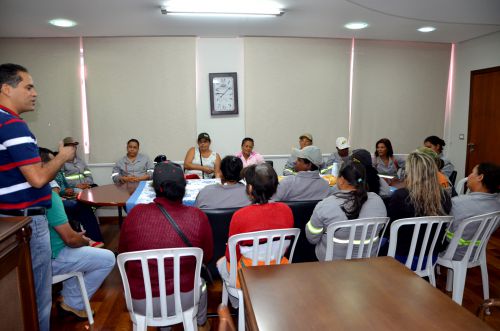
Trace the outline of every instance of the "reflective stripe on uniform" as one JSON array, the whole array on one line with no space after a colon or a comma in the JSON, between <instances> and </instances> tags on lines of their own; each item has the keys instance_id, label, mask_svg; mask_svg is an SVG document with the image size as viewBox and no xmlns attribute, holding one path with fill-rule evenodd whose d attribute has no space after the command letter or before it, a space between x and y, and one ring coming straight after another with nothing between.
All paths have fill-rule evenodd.
<instances>
[{"instance_id":1,"label":"reflective stripe on uniform","mask_svg":"<svg viewBox=\"0 0 500 331\"><path fill-rule=\"evenodd\" d=\"M470 240L466 240L462 238L460 238L458 242L458 245L464 246L468 246L472 243L471 242ZM446 235L447 238L451 241L453 238L454 237L454 233L447 230ZM478 240L475 242L475 246L479 246L481 243L482 242Z\"/></svg>"},{"instance_id":2,"label":"reflective stripe on uniform","mask_svg":"<svg viewBox=\"0 0 500 331\"><path fill-rule=\"evenodd\" d=\"M319 228L314 227L311 222L312 221L309 221L306 226L310 233L311 232L313 234L319 234L323 232L323 227Z\"/></svg>"},{"instance_id":3,"label":"reflective stripe on uniform","mask_svg":"<svg viewBox=\"0 0 500 331\"><path fill-rule=\"evenodd\" d=\"M68 180L79 180L84 179L84 175L82 174L72 174L74 175L69 175L65 176L65 179Z\"/></svg>"},{"instance_id":4,"label":"reflective stripe on uniform","mask_svg":"<svg viewBox=\"0 0 500 331\"><path fill-rule=\"evenodd\" d=\"M333 242L336 243L343 244L347 244L349 243L349 239L340 239L333 237ZM355 245L360 245L361 243L361 241L359 240L354 240L353 243ZM365 246L367 244L370 244L371 240L370 239L366 239L364 242ZM378 241L378 236L374 238L373 241L374 242Z\"/></svg>"}]
</instances>

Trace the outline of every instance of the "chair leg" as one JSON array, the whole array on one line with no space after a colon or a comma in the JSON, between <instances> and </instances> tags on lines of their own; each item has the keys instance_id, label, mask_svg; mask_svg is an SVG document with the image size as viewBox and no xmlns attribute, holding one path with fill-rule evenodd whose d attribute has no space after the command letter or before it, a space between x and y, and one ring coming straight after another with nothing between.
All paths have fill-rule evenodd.
<instances>
[{"instance_id":1,"label":"chair leg","mask_svg":"<svg viewBox=\"0 0 500 331\"><path fill-rule=\"evenodd\" d=\"M243 293L240 288L239 290L238 288L238 298L239 302L238 315L238 330L241 331L245 331L245 317L244 302Z\"/></svg>"},{"instance_id":2,"label":"chair leg","mask_svg":"<svg viewBox=\"0 0 500 331\"><path fill-rule=\"evenodd\" d=\"M459 266L457 266L453 271L453 286L452 299L461 306L462 304L464 290L467 271L466 267L463 268Z\"/></svg>"},{"instance_id":3,"label":"chair leg","mask_svg":"<svg viewBox=\"0 0 500 331\"><path fill-rule=\"evenodd\" d=\"M87 291L85 286L85 282L82 273L77 273L77 278L79 283L83 301L84 303L88 319L90 325L94 325L94 321L92 311L89 300Z\"/></svg>"},{"instance_id":4,"label":"chair leg","mask_svg":"<svg viewBox=\"0 0 500 331\"><path fill-rule=\"evenodd\" d=\"M448 268L447 271L446 289L447 292L451 292L453 289L453 270L450 268Z\"/></svg>"},{"instance_id":5,"label":"chair leg","mask_svg":"<svg viewBox=\"0 0 500 331\"><path fill-rule=\"evenodd\" d=\"M436 287L436 279L433 267L431 266L429 269L428 273L429 277L429 281L432 286L435 287Z\"/></svg>"},{"instance_id":6,"label":"chair leg","mask_svg":"<svg viewBox=\"0 0 500 331\"><path fill-rule=\"evenodd\" d=\"M486 257L485 255L481 257L481 260L480 265L481 271L483 290L483 294L484 300L490 299L489 298L489 280L487 266Z\"/></svg>"},{"instance_id":7,"label":"chair leg","mask_svg":"<svg viewBox=\"0 0 500 331\"><path fill-rule=\"evenodd\" d=\"M183 312L183 322L184 330L189 331L194 331L196 330L195 326L197 325L196 319L196 315L194 315L194 308L192 308L188 310Z\"/></svg>"},{"instance_id":8,"label":"chair leg","mask_svg":"<svg viewBox=\"0 0 500 331\"><path fill-rule=\"evenodd\" d=\"M147 329L146 320L145 316L135 315L136 323L133 323L133 331L146 331Z\"/></svg>"},{"instance_id":9,"label":"chair leg","mask_svg":"<svg viewBox=\"0 0 500 331\"><path fill-rule=\"evenodd\" d=\"M225 304L223 305L228 306L228 291L227 291L225 282L223 280L222 285L222 304Z\"/></svg>"}]
</instances>

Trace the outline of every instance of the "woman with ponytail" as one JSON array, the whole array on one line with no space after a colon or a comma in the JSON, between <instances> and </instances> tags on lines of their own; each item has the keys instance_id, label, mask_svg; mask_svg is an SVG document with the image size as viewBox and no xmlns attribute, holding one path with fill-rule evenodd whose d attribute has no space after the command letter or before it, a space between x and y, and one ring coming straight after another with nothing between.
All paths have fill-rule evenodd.
<instances>
[{"instance_id":1,"label":"woman with ponytail","mask_svg":"<svg viewBox=\"0 0 500 331\"><path fill-rule=\"evenodd\" d=\"M365 167L359 162L355 161L346 161L340 170L337 184L339 191L318 203L314 210L310 220L305 227L306 236L309 242L316 245L316 255L319 261L324 261L326 253L327 239L326 232L328 225L343 221L369 217L386 217L386 208L381 198L376 194L372 192L367 192ZM347 245L342 249L335 249L333 259L341 259L345 258L345 252ZM348 235L349 230L339 230L335 235L336 238L348 239ZM375 250L378 248L374 245Z\"/></svg>"}]
</instances>

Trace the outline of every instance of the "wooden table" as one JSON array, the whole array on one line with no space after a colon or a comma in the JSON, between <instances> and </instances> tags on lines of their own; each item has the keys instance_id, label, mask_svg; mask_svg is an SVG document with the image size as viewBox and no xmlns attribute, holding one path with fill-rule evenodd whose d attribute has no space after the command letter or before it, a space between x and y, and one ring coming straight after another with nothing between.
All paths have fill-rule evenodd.
<instances>
[{"instance_id":1,"label":"wooden table","mask_svg":"<svg viewBox=\"0 0 500 331\"><path fill-rule=\"evenodd\" d=\"M133 193L139 184L136 182L129 182L131 183L117 184L113 184L98 186L84 190L77 195L77 200L95 207L106 206L116 206L118 209L119 224L121 225L123 221L122 209L126 204L126 202Z\"/></svg>"},{"instance_id":2,"label":"wooden table","mask_svg":"<svg viewBox=\"0 0 500 331\"><path fill-rule=\"evenodd\" d=\"M489 326L398 262L389 256L358 260L291 264L243 268L238 272L244 296L246 323L249 330L272 331L277 330L466 330L492 330Z\"/></svg>"},{"instance_id":3,"label":"wooden table","mask_svg":"<svg viewBox=\"0 0 500 331\"><path fill-rule=\"evenodd\" d=\"M34 284L29 243L31 232L30 224L32 218L23 216L21 217L0 217L0 306L2 310L1 325L1 330L39 330Z\"/></svg>"}]
</instances>

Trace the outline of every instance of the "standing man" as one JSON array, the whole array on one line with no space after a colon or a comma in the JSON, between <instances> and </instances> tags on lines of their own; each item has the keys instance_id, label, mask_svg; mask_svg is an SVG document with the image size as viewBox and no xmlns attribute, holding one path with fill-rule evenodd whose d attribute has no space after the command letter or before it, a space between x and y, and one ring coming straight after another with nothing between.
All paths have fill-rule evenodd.
<instances>
[{"instance_id":1,"label":"standing man","mask_svg":"<svg viewBox=\"0 0 500 331\"><path fill-rule=\"evenodd\" d=\"M292 154L287 161L284 168L283 172L283 176L296 175L295 166L297 158L292 152ZM299 142L300 150L301 150L306 147L312 145L313 141L313 136L309 133L303 133L299 138Z\"/></svg>"},{"instance_id":2,"label":"standing man","mask_svg":"<svg viewBox=\"0 0 500 331\"><path fill-rule=\"evenodd\" d=\"M52 281L51 266L51 253L46 208L51 207L51 189L49 183L55 176L64 163L73 159L75 155L75 150L74 146L63 147L62 141L59 145L59 154L51 162L42 165L36 140L24 120L20 118L20 114L34 110L37 96L32 78L25 67L14 64L1 64L0 69L0 215L23 216L29 216L33 219L31 224L32 232L30 243L31 255L40 330L49 331L51 303L51 285Z\"/></svg>"}]
</instances>

